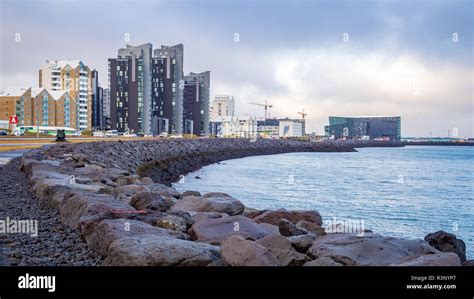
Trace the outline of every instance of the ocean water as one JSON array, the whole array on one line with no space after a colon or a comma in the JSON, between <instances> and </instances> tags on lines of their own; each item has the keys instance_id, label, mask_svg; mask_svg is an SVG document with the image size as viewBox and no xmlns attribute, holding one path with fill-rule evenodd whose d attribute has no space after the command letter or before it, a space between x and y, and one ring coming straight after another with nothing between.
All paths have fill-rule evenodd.
<instances>
[{"instance_id":1,"label":"ocean water","mask_svg":"<svg viewBox=\"0 0 474 299\"><path fill-rule=\"evenodd\" d=\"M439 230L444 230L456 235L466 243L468 258L474 258L474 147L410 146L402 148L364 148L352 153L295 153L241 158L210 165L188 175L179 182L174 184L178 191L195 190L202 192L225 192L240 200L247 206L259 209L313 209L320 212L326 225L333 221L363 221L364 227L385 235L423 239L426 234Z\"/></svg>"}]
</instances>

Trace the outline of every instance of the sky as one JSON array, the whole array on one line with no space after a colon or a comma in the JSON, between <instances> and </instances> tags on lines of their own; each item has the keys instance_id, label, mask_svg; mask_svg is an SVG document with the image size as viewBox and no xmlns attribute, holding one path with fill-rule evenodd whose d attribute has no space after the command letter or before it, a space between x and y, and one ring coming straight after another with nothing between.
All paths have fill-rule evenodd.
<instances>
[{"instance_id":1,"label":"sky","mask_svg":"<svg viewBox=\"0 0 474 299\"><path fill-rule=\"evenodd\" d=\"M149 42L156 48L165 45L184 44L184 72L211 71L211 95L228 94L235 96L237 115L264 117L264 109L249 103L267 101L274 106L269 110L271 117L299 118L303 108L307 116L307 131L323 134L329 116L347 116L394 115L402 117L402 136L446 136L456 128L460 137L474 137L474 64L473 37L474 1L353 1L207 0L154 1L150 0L116 1L102 0L88 1L54 0L44 1L0 0L0 89L12 86L38 86L38 68L47 60L64 59L82 60L86 65L99 71L100 85L107 87L107 59L116 57L118 49L128 44L137 45Z\"/></svg>"}]
</instances>

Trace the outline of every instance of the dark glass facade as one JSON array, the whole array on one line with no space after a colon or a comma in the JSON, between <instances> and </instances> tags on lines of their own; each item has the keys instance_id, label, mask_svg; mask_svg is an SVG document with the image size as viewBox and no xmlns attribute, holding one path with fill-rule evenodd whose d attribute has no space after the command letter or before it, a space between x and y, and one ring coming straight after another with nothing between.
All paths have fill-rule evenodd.
<instances>
[{"instance_id":1,"label":"dark glass facade","mask_svg":"<svg viewBox=\"0 0 474 299\"><path fill-rule=\"evenodd\" d=\"M326 136L334 136L334 139L359 139L370 138L371 140L380 139L399 141L401 140L401 117L397 116L392 117L329 117L329 126L325 126Z\"/></svg>"}]
</instances>

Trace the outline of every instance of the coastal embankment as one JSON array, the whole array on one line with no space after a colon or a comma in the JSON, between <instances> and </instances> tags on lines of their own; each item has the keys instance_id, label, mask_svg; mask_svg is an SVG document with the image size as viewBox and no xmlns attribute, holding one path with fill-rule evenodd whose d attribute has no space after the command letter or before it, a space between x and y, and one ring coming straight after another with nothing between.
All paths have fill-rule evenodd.
<instances>
[{"instance_id":1,"label":"coastal embankment","mask_svg":"<svg viewBox=\"0 0 474 299\"><path fill-rule=\"evenodd\" d=\"M341 224L322 228L322 217L318 211L290 210L256 210L245 206L237 199L223 193L215 192L204 194L194 191L178 192L169 185L184 175L201 167L224 160L256 155L264 155L295 152L353 152L359 147L388 146L403 146L399 143L377 142L341 142L337 141L311 142L284 140L207 139L179 140L163 139L159 140L104 142L73 144L66 143L30 151L21 158L13 161L31 182L31 190L42 207L56 211L59 219L65 226L78 232L90 250L102 257L100 265L173 266L285 266L432 265L459 266L466 262L464 242L452 235L442 231L426 236L425 240L415 240L378 235L367 229L353 231Z\"/></svg>"}]
</instances>

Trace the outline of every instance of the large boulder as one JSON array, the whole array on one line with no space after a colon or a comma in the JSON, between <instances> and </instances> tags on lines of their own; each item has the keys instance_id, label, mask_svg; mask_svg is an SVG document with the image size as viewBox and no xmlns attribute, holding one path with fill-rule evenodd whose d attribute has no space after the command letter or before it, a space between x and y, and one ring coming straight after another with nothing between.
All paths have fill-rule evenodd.
<instances>
[{"instance_id":1,"label":"large boulder","mask_svg":"<svg viewBox=\"0 0 474 299\"><path fill-rule=\"evenodd\" d=\"M110 210L117 211L124 211L122 212L131 211L137 211L131 206L118 201L111 195L77 191L66 192L63 202L59 206L59 212L61 221L65 224L73 228L79 228L80 218L87 215L99 214Z\"/></svg>"},{"instance_id":2,"label":"large boulder","mask_svg":"<svg viewBox=\"0 0 474 299\"><path fill-rule=\"evenodd\" d=\"M233 266L280 266L279 262L270 252L267 248L250 240L246 240L241 236L237 235L233 235L223 241L221 247L221 254L224 261Z\"/></svg>"},{"instance_id":3,"label":"large boulder","mask_svg":"<svg viewBox=\"0 0 474 299\"><path fill-rule=\"evenodd\" d=\"M301 266L307 261L312 260L307 256L298 252L293 248L289 240L283 236L277 235L271 235L260 239L256 241L256 243L263 246L268 249L273 256L277 259L282 266Z\"/></svg>"},{"instance_id":4,"label":"large boulder","mask_svg":"<svg viewBox=\"0 0 474 299\"><path fill-rule=\"evenodd\" d=\"M106 256L111 243L123 238L150 235L157 236L172 237L182 239L187 239L187 235L182 233L157 227L152 226L144 222L128 219L105 219L100 222L91 230L85 231L87 230L82 229L84 238L91 249L95 250L102 255Z\"/></svg>"},{"instance_id":5,"label":"large boulder","mask_svg":"<svg viewBox=\"0 0 474 299\"><path fill-rule=\"evenodd\" d=\"M286 219L290 222L294 224L301 220L303 220L311 222L321 226L322 224L322 219L320 214L316 211L292 210L278 209L280 210L273 210L267 211L259 215L254 218L257 222L263 222L271 224L278 226L280 222L280 219Z\"/></svg>"},{"instance_id":6,"label":"large boulder","mask_svg":"<svg viewBox=\"0 0 474 299\"><path fill-rule=\"evenodd\" d=\"M329 234L316 238L311 247L308 249L307 254L314 258L328 257L339 263L349 266L384 266L399 262L404 258L418 254L428 254L439 252L424 241L381 236L377 234L367 233L363 237L359 237L355 234Z\"/></svg>"},{"instance_id":7,"label":"large boulder","mask_svg":"<svg viewBox=\"0 0 474 299\"><path fill-rule=\"evenodd\" d=\"M274 231L266 227L261 225L246 217L238 215L239 216L232 216L221 218L201 220L193 224L189 230L189 233L193 239L199 242L203 242L217 245L221 243L223 240L232 235L239 235L247 239L257 240L268 235L274 234Z\"/></svg>"},{"instance_id":8,"label":"large boulder","mask_svg":"<svg viewBox=\"0 0 474 299\"><path fill-rule=\"evenodd\" d=\"M165 199L159 193L149 192L141 192L132 196L129 204L139 210L145 210L160 211L164 212L170 209L170 203Z\"/></svg>"},{"instance_id":9,"label":"large boulder","mask_svg":"<svg viewBox=\"0 0 474 299\"><path fill-rule=\"evenodd\" d=\"M242 213L244 209L244 205L238 200L233 198L228 195L224 194L212 194L216 196L211 196L208 194L200 197L194 196L188 196L182 199L177 201L175 205L171 208L174 210L191 211L200 212L214 212L225 213L229 215L238 215Z\"/></svg>"},{"instance_id":10,"label":"large boulder","mask_svg":"<svg viewBox=\"0 0 474 299\"><path fill-rule=\"evenodd\" d=\"M457 238L455 235L441 230L433 233L431 233L425 236L424 240L428 242L432 246L442 252L452 252L458 255L462 263L466 261L466 248L465 244L463 240Z\"/></svg>"},{"instance_id":11,"label":"large boulder","mask_svg":"<svg viewBox=\"0 0 474 299\"><path fill-rule=\"evenodd\" d=\"M417 255L408 257L397 263L392 264L389 266L461 266L461 262L459 258L455 253L451 252L443 253L427 254Z\"/></svg>"},{"instance_id":12,"label":"large boulder","mask_svg":"<svg viewBox=\"0 0 474 299\"><path fill-rule=\"evenodd\" d=\"M116 240L110 244L104 265L113 266L205 266L219 260L220 256L219 247L211 245L173 238L154 235L146 235L142 236L136 236L123 238Z\"/></svg>"}]
</instances>

